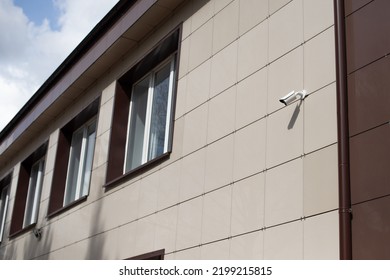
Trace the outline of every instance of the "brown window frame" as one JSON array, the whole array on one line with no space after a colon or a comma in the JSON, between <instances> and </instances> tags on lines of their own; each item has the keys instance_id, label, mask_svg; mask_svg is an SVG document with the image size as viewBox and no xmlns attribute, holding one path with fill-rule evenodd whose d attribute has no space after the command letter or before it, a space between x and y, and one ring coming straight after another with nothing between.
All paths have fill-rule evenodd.
<instances>
[{"instance_id":1,"label":"brown window frame","mask_svg":"<svg viewBox=\"0 0 390 280\"><path fill-rule=\"evenodd\" d=\"M48 215L49 218L54 216L79 204L87 199L88 194L83 196L67 205L63 207L63 202L65 193L70 151L73 133L79 128L91 119L98 115L100 103L100 96L88 106L62 128L59 133L56 156L49 202Z\"/></svg>"},{"instance_id":2,"label":"brown window frame","mask_svg":"<svg viewBox=\"0 0 390 280\"><path fill-rule=\"evenodd\" d=\"M39 160L45 157L47 151L48 143L47 141L43 144L21 163L18 179L17 187L16 191L14 204L12 217L10 229L10 237L12 237L35 227L36 223L30 225L23 228L23 223L25 214L25 210L28 192L31 172L32 166Z\"/></svg>"},{"instance_id":3,"label":"brown window frame","mask_svg":"<svg viewBox=\"0 0 390 280\"><path fill-rule=\"evenodd\" d=\"M126 259L127 260L164 260L165 250L166 249L161 249L159 250L158 250L151 252L139 255Z\"/></svg>"},{"instance_id":4,"label":"brown window frame","mask_svg":"<svg viewBox=\"0 0 390 280\"><path fill-rule=\"evenodd\" d=\"M168 158L172 150L174 119L176 101L179 60L181 36L181 25L172 31L162 40L144 57L119 79L116 84L111 131L109 146L105 188L110 188L128 179L152 168ZM128 126L130 103L133 84L143 77L171 56L175 56L175 69L174 82L172 94L172 105L170 119L168 143L168 148L166 152L151 160L125 173L124 171L126 148L126 143L128 135Z\"/></svg>"}]
</instances>

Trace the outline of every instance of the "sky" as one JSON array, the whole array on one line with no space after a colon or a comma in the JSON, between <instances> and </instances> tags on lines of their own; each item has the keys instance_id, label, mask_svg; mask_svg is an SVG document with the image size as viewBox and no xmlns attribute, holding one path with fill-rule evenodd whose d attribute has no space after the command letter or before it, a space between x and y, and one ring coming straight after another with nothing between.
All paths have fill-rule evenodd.
<instances>
[{"instance_id":1,"label":"sky","mask_svg":"<svg viewBox=\"0 0 390 280\"><path fill-rule=\"evenodd\" d=\"M0 132L15 115L79 43L119 0L0 0Z\"/></svg>"}]
</instances>

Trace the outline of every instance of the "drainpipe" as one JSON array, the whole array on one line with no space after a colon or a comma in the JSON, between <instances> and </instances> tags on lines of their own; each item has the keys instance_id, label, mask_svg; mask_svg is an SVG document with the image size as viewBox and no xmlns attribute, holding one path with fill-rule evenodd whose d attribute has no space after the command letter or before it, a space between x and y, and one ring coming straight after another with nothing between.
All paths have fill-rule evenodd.
<instances>
[{"instance_id":1,"label":"drainpipe","mask_svg":"<svg viewBox=\"0 0 390 280\"><path fill-rule=\"evenodd\" d=\"M344 260L348 260L352 259L352 238L351 221L352 217L351 200L349 161L349 137L348 114L347 78L346 53L345 19L344 4L344 0L334 0L335 32L336 58L336 76L337 98L337 111L338 133L338 160L339 182L339 225L340 259Z\"/></svg>"}]
</instances>

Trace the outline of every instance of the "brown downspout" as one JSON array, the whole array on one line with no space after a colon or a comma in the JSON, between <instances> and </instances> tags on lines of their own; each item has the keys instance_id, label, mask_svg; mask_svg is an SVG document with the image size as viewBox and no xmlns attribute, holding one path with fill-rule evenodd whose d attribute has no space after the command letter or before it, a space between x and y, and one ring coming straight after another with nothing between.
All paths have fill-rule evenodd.
<instances>
[{"instance_id":1,"label":"brown downspout","mask_svg":"<svg viewBox=\"0 0 390 280\"><path fill-rule=\"evenodd\" d=\"M348 260L352 259L352 239L351 220L352 216L351 205L350 175L349 170L349 137L348 114L347 77L346 54L345 18L344 4L344 0L334 0L335 28L336 62L336 76L337 98L337 111L338 133L338 159L339 181L339 223L340 255L340 259L344 260Z\"/></svg>"}]
</instances>

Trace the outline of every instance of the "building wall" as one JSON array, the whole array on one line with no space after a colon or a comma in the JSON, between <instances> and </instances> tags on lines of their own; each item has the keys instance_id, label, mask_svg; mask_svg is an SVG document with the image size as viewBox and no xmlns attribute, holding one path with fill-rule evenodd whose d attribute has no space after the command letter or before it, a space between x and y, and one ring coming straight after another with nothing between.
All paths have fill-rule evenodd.
<instances>
[{"instance_id":1,"label":"building wall","mask_svg":"<svg viewBox=\"0 0 390 280\"><path fill-rule=\"evenodd\" d=\"M389 1L378 0L374 1L345 1L347 51L348 93L351 172L351 192L353 216L352 223L352 253L354 259L390 259L390 254L388 250L390 229L388 216L390 212L389 199L390 192L389 183L390 151L388 145L390 137L388 123L390 118L389 109L390 101L388 92L390 87L388 76L390 65L388 57L390 50L390 39L385 35L389 32L390 20L388 16L390 5Z\"/></svg>"},{"instance_id":2,"label":"building wall","mask_svg":"<svg viewBox=\"0 0 390 280\"><path fill-rule=\"evenodd\" d=\"M29 232L1 243L0 255L4 258L71 259L123 259L165 248L165 259L333 259L339 258L338 227L336 91L335 86L333 0L315 0L272 1L264 0L193 0L187 2L173 16L115 65L59 117L53 120L45 132L49 140L45 178L38 225L43 227L42 240L38 240ZM104 189L115 88L115 81L181 22L183 23L172 154L168 160L111 189ZM101 94L101 100L91 186L88 200L50 219L46 217L59 129L90 102ZM291 91L305 89L309 94L305 100L285 107L277 100ZM14 186L9 209L13 208ZM9 169L18 163L16 159L10 163ZM27 149L20 154L28 155Z\"/></svg>"}]
</instances>

